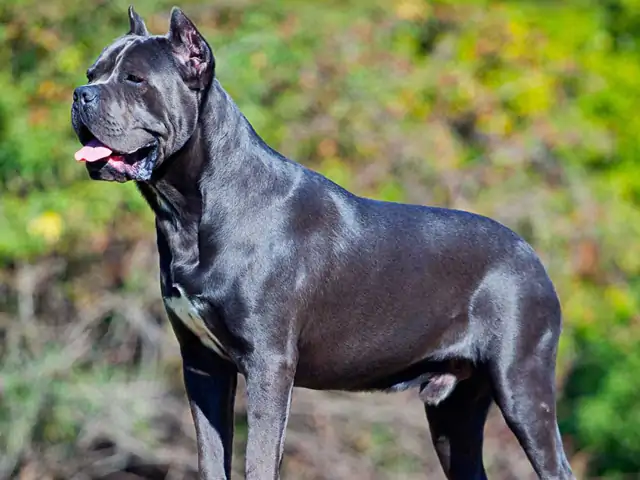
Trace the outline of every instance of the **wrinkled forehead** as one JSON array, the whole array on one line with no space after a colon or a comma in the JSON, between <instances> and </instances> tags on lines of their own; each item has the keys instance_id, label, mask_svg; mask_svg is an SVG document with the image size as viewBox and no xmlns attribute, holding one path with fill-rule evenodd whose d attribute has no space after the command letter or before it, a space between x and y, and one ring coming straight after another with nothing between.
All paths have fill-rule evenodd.
<instances>
[{"instance_id":1,"label":"wrinkled forehead","mask_svg":"<svg viewBox=\"0 0 640 480\"><path fill-rule=\"evenodd\" d=\"M149 71L153 68L164 67L168 64L168 58L169 48L167 38L158 36L143 37L131 36L126 36L118 39L104 49L93 64L89 67L88 72L100 73L113 71L117 68L134 68L137 70Z\"/></svg>"}]
</instances>

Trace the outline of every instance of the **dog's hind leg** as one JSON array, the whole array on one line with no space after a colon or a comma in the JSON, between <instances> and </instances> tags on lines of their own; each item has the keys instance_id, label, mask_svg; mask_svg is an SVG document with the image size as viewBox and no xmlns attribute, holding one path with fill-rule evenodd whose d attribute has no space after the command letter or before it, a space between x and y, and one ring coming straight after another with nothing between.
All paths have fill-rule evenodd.
<instances>
[{"instance_id":1,"label":"dog's hind leg","mask_svg":"<svg viewBox=\"0 0 640 480\"><path fill-rule=\"evenodd\" d=\"M425 403L425 409L429 424L432 440L442 467L446 476L450 480L487 480L482 460L483 432L488 411L492 402L491 394L487 378L479 371L474 371L471 377L458 383L450 394L436 405Z\"/></svg>"},{"instance_id":2,"label":"dog's hind leg","mask_svg":"<svg viewBox=\"0 0 640 480\"><path fill-rule=\"evenodd\" d=\"M555 370L557 345L560 332L560 312L553 302L546 302L539 300L530 303L525 301L519 313L522 317L518 322L509 322L509 325L516 325L512 330L503 332L497 348L493 349L494 355L487 361L495 400L502 412L508 425L519 441L538 476L545 480L567 480L575 478L565 454L557 422L556 410Z\"/></svg>"}]
</instances>

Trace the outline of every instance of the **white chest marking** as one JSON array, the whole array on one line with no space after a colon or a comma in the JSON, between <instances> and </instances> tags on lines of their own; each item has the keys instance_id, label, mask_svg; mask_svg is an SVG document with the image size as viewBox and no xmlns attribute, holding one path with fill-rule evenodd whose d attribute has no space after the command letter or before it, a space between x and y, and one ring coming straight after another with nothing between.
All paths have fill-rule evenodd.
<instances>
[{"instance_id":1,"label":"white chest marking","mask_svg":"<svg viewBox=\"0 0 640 480\"><path fill-rule=\"evenodd\" d=\"M204 345L214 351L223 358L230 359L221 342L207 327L200 314L196 304L188 299L180 287L176 286L180 293L180 297L172 297L164 298L166 308L172 311L183 323L189 330L197 336Z\"/></svg>"}]
</instances>

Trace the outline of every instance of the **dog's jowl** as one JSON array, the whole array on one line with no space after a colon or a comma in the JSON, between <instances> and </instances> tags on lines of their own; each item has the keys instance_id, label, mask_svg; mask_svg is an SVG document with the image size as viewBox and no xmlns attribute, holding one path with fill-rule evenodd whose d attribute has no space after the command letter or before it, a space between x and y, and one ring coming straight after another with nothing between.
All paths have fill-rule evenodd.
<instances>
[{"instance_id":1,"label":"dog's jowl","mask_svg":"<svg viewBox=\"0 0 640 480\"><path fill-rule=\"evenodd\" d=\"M279 475L292 388L395 391L415 388L417 401L422 400L438 457L448 479L486 479L482 458L483 428L490 405L495 401L540 478L573 479L556 421L555 363L561 327L561 307L551 280L531 247L514 232L489 218L457 210L377 201L352 194L321 175L277 153L263 142L215 77L215 63L211 47L181 10L174 8L167 35L151 35L140 17L130 8L128 32L107 46L87 71L88 82L74 91L71 122L83 147L75 154L95 180L134 181L155 213L162 295L183 356L185 384L197 432L199 467L203 479L222 479L230 476L234 400L238 373L246 377L248 430L246 478L273 479Z\"/></svg>"}]
</instances>

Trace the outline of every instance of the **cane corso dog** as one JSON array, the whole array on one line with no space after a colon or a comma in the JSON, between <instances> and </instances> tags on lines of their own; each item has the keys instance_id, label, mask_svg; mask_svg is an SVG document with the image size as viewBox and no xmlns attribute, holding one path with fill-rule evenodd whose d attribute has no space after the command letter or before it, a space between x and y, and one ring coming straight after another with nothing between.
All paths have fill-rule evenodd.
<instances>
[{"instance_id":1,"label":"cane corso dog","mask_svg":"<svg viewBox=\"0 0 640 480\"><path fill-rule=\"evenodd\" d=\"M541 479L574 479L563 448L556 417L555 365L561 326L561 309L556 291L538 256L522 238L493 219L459 210L379 201L354 195L323 176L279 154L263 141L216 79L214 54L206 40L180 9L173 8L167 35L151 35L139 15L129 8L130 30L105 48L87 71L88 82L73 93L72 124L82 147L76 154L92 179L134 183L155 213L163 300L181 349L186 390L196 427L200 476L204 479L229 479L231 466L234 402L238 372L246 378L248 429L246 478L278 479L293 387L355 391L399 391L413 388L424 405L435 448L447 479L486 479L482 457L483 429L490 405L495 401Z\"/></svg>"}]
</instances>

